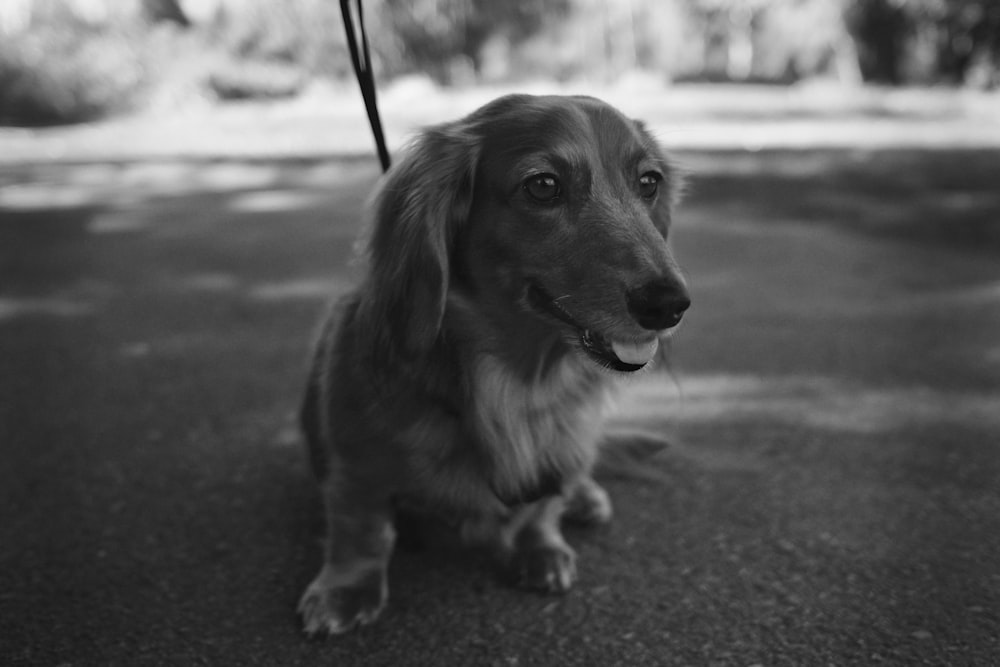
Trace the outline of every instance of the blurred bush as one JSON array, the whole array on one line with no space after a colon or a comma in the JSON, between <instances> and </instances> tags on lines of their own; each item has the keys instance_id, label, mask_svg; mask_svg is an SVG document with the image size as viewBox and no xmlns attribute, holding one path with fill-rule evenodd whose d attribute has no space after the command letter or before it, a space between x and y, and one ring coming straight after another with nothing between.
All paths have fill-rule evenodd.
<instances>
[{"instance_id":1,"label":"blurred bush","mask_svg":"<svg viewBox=\"0 0 1000 667\"><path fill-rule=\"evenodd\" d=\"M275 99L292 97L301 92L308 80L301 69L291 65L255 60L238 60L232 59L215 66L207 78L207 84L212 93L220 100Z\"/></svg>"},{"instance_id":2,"label":"blurred bush","mask_svg":"<svg viewBox=\"0 0 1000 667\"><path fill-rule=\"evenodd\" d=\"M345 40L338 0L286 0L280 3L269 0L218 0L216 12L201 26L209 41L228 61L247 61L258 64L266 63L298 69L303 75L324 76L341 79L352 72ZM370 2L365 2L366 8L371 12ZM374 40L381 41L383 36L379 34Z\"/></svg>"},{"instance_id":3,"label":"blurred bush","mask_svg":"<svg viewBox=\"0 0 1000 667\"><path fill-rule=\"evenodd\" d=\"M422 73L443 84L476 82L497 75L495 61L498 44L502 49L501 57L506 58L517 47L565 20L572 6L571 0L553 0L543 3L532 0L509 0L503 3L492 0L372 0L368 14L374 17L373 34L379 35L376 48L390 74Z\"/></svg>"},{"instance_id":4,"label":"blurred bush","mask_svg":"<svg viewBox=\"0 0 1000 667\"><path fill-rule=\"evenodd\" d=\"M121 31L92 25L80 20L70 12L54 12L44 24L28 32L4 36L0 41L0 123L26 126L76 122L93 119L129 107L144 84L144 69L133 39Z\"/></svg>"},{"instance_id":5,"label":"blurred bush","mask_svg":"<svg viewBox=\"0 0 1000 667\"><path fill-rule=\"evenodd\" d=\"M283 2L268 0L242 0L238 6L222 3L204 27L208 40L220 55L211 66L205 82L209 90L221 100L274 99L293 96L301 92L312 77L323 76L340 79L346 77L351 70L340 17L339 3L334 0L290 0Z\"/></svg>"}]
</instances>

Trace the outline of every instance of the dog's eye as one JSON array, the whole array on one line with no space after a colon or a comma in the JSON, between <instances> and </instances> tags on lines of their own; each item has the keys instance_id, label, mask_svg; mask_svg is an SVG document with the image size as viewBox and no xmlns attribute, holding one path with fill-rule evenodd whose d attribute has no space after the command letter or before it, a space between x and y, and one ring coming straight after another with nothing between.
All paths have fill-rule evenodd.
<instances>
[{"instance_id":1,"label":"dog's eye","mask_svg":"<svg viewBox=\"0 0 1000 667\"><path fill-rule=\"evenodd\" d=\"M550 203L558 199L561 193L560 184L555 175L547 173L542 173L530 177L524 182L523 187L530 196L537 201L545 203Z\"/></svg>"},{"instance_id":2,"label":"dog's eye","mask_svg":"<svg viewBox=\"0 0 1000 667\"><path fill-rule=\"evenodd\" d=\"M644 199L652 199L656 196L662 177L657 172L647 172L640 177L639 182L639 190L640 196Z\"/></svg>"}]
</instances>

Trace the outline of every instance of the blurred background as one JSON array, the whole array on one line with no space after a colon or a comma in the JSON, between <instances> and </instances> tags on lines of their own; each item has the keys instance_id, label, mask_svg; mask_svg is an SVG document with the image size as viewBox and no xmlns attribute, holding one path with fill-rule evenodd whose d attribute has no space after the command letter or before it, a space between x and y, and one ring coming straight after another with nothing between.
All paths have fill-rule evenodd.
<instances>
[{"instance_id":1,"label":"blurred background","mask_svg":"<svg viewBox=\"0 0 1000 667\"><path fill-rule=\"evenodd\" d=\"M320 507L295 421L314 327L326 303L355 282L354 250L365 206L379 171L336 0L0 0L0 665L540 665L996 665L1000 647L1000 152L1000 0L364 0L384 125L393 154L418 125L454 119L505 91L590 93L645 121L690 177L671 236L695 303L671 344L671 379L650 374L627 389L618 427L653 429L671 446L637 463L615 448L597 475L614 499L617 519L607 530L570 536L581 555L581 586L563 598L530 596L508 589L487 564L433 549L393 557L392 601L383 621L339 642L303 642L294 606L319 564Z\"/></svg>"},{"instance_id":2,"label":"blurred background","mask_svg":"<svg viewBox=\"0 0 1000 667\"><path fill-rule=\"evenodd\" d=\"M365 5L376 71L384 86L405 77L421 79L428 88L523 84L544 81L581 85L639 84L646 90L684 83L754 83L786 86L819 81L845 86L935 86L992 91L1000 81L1000 4L993 0L627 0L573 0L492 2L488 0L368 0ZM31 126L88 121L127 111L175 111L239 100L301 99L343 84L351 76L338 3L331 0L5 0L0 5L0 123Z\"/></svg>"}]
</instances>

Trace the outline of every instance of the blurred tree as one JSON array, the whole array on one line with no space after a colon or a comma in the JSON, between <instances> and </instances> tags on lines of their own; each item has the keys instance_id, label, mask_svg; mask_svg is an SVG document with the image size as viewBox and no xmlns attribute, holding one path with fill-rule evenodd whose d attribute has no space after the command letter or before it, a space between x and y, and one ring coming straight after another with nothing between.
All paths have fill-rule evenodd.
<instances>
[{"instance_id":1,"label":"blurred tree","mask_svg":"<svg viewBox=\"0 0 1000 667\"><path fill-rule=\"evenodd\" d=\"M756 74L762 78L774 80L793 81L810 77L822 77L853 85L861 83L862 79L855 42L848 31L843 21L845 0L787 0L770 4L761 16L754 36L759 54L755 64Z\"/></svg>"},{"instance_id":2,"label":"blurred tree","mask_svg":"<svg viewBox=\"0 0 1000 667\"><path fill-rule=\"evenodd\" d=\"M860 67L865 80L894 85L902 83L906 40L913 30L912 17L901 0L850 0L846 9L845 20L856 42Z\"/></svg>"},{"instance_id":3,"label":"blurred tree","mask_svg":"<svg viewBox=\"0 0 1000 667\"><path fill-rule=\"evenodd\" d=\"M855 83L861 80L855 41L844 25L845 8L854 0L674 0L685 7L690 25L684 37L692 49L701 49L700 69L684 75L689 78L713 81L746 81L790 83L805 77L822 76L831 77L843 82Z\"/></svg>"},{"instance_id":4,"label":"blurred tree","mask_svg":"<svg viewBox=\"0 0 1000 667\"><path fill-rule=\"evenodd\" d=\"M690 11L704 34L704 76L709 79L746 80L753 74L757 53L755 35L762 16L783 0L688 0Z\"/></svg>"},{"instance_id":5,"label":"blurred tree","mask_svg":"<svg viewBox=\"0 0 1000 667\"><path fill-rule=\"evenodd\" d=\"M1000 60L1000 3L995 0L907 0L906 5L917 25L933 36L935 62L938 78L950 83L960 84L965 82L970 70L978 58L989 62L995 70Z\"/></svg>"},{"instance_id":6,"label":"blurred tree","mask_svg":"<svg viewBox=\"0 0 1000 667\"><path fill-rule=\"evenodd\" d=\"M860 63L866 80L896 85L901 83L928 81L965 84L971 69L978 63L989 69L994 80L1000 64L1000 2L996 0L848 0L844 19L857 44Z\"/></svg>"},{"instance_id":7,"label":"blurred tree","mask_svg":"<svg viewBox=\"0 0 1000 667\"><path fill-rule=\"evenodd\" d=\"M549 21L567 13L570 6L569 0L555 0L541 4L533 0L511 0L503 3L492 0L383 0L371 9L380 14L380 23L396 37L399 57L395 65L405 70L425 72L441 83L452 83L458 78L477 78L482 69L484 48L490 39L499 37L513 44L527 39L545 28Z\"/></svg>"},{"instance_id":8,"label":"blurred tree","mask_svg":"<svg viewBox=\"0 0 1000 667\"><path fill-rule=\"evenodd\" d=\"M227 51L240 59L289 63L298 63L302 58L302 52L314 36L314 32L307 29L308 18L303 15L301 2L273 2L269 0L245 0L238 8L231 5L222 5L214 18L213 28ZM340 27L336 25L324 25L329 30Z\"/></svg>"},{"instance_id":9,"label":"blurred tree","mask_svg":"<svg viewBox=\"0 0 1000 667\"><path fill-rule=\"evenodd\" d=\"M142 16L151 23L170 22L184 27L188 27L192 24L177 0L141 0Z\"/></svg>"}]
</instances>

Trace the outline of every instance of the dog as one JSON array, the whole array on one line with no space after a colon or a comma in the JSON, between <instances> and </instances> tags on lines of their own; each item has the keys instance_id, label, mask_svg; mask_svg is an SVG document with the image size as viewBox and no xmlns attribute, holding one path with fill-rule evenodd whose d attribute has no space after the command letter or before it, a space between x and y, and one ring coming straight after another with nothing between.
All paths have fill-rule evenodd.
<instances>
[{"instance_id":1,"label":"dog","mask_svg":"<svg viewBox=\"0 0 1000 667\"><path fill-rule=\"evenodd\" d=\"M307 634L337 634L374 621L388 601L387 566L395 541L394 515L401 507L448 518L468 543L486 545L521 587L556 593L568 590L576 579L575 553L560 534L561 519L607 522L613 513L607 494L591 477L603 421L613 406L614 387L621 377L652 365L661 354L660 339L670 335L691 303L686 283L666 243L678 187L678 172L643 125L593 97L508 95L492 101L464 118L425 129L381 182L373 200L359 286L336 303L320 334L300 416L326 513L323 565L297 607Z\"/></svg>"}]
</instances>

